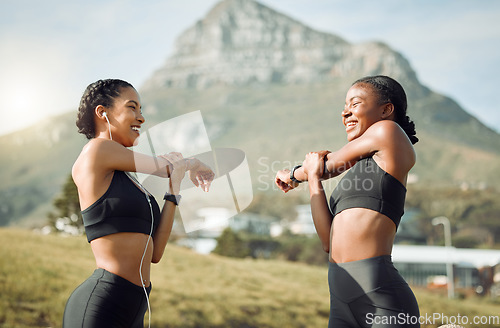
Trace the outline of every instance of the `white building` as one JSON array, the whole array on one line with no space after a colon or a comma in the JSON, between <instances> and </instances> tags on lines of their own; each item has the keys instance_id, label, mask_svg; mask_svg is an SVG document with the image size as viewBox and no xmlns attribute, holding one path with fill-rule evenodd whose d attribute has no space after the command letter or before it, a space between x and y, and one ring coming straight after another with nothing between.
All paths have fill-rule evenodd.
<instances>
[{"instance_id":1,"label":"white building","mask_svg":"<svg viewBox=\"0 0 500 328\"><path fill-rule=\"evenodd\" d=\"M500 250L478 249L464 249L452 247L434 246L400 245L397 244L393 246L392 259L396 268L410 284L418 286L426 286L430 277L439 276L446 276L446 264L450 261L453 265L455 280L455 286L458 288L468 288L480 286L482 282L479 275L479 269L486 267L490 267L500 263Z\"/></svg>"},{"instance_id":2,"label":"white building","mask_svg":"<svg viewBox=\"0 0 500 328\"><path fill-rule=\"evenodd\" d=\"M263 216L256 214L242 212L230 218L227 208L207 207L197 211L197 217L196 221L198 226L203 228L189 233L187 238L184 238L177 241L177 244L191 248L199 253L206 254L210 253L217 245L216 239L221 235L224 230L229 227L234 231L245 231L254 234L264 236L270 236L276 232L276 225L280 223L278 218Z\"/></svg>"},{"instance_id":3,"label":"white building","mask_svg":"<svg viewBox=\"0 0 500 328\"><path fill-rule=\"evenodd\" d=\"M313 222L310 205L309 204L305 205L297 205L295 208L297 212L297 216L296 220L290 223L288 227L291 233L295 234L306 235L311 235L316 234L316 230Z\"/></svg>"}]
</instances>

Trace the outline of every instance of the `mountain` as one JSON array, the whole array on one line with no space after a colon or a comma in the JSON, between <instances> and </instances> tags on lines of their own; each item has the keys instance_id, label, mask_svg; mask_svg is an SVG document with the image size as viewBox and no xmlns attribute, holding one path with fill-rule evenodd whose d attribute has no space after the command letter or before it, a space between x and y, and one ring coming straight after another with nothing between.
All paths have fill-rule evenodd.
<instances>
[{"instance_id":1,"label":"mountain","mask_svg":"<svg viewBox=\"0 0 500 328\"><path fill-rule=\"evenodd\" d=\"M260 140L265 140L268 157L273 160L290 161L300 160L303 153L320 146L318 138L325 139L324 147L333 148L340 146L346 141L339 118L346 92L352 82L363 76L381 74L392 76L404 86L409 99L409 114L415 121L421 142L417 146L420 158L415 171L422 181L447 182L462 180L471 182L490 181L499 167L500 136L462 109L454 100L434 92L420 83L414 70L402 55L380 42L352 44L335 35L316 31L295 20L252 0L226 0L219 3L203 18L179 36L174 52L141 88L141 93L150 108L146 113L156 122L199 108L207 118L207 125L212 138L227 146L236 143L242 146L256 130ZM275 142L276 148L286 140L289 149L274 149L271 140ZM252 143L245 151L252 152Z\"/></svg>"},{"instance_id":2,"label":"mountain","mask_svg":"<svg viewBox=\"0 0 500 328\"><path fill-rule=\"evenodd\" d=\"M419 129L438 133L439 138L445 134L449 138L495 152L500 148L500 139L498 133L486 127L465 111L453 100L433 92L419 82L417 75L403 56L381 42L367 42L359 44L352 44L335 35L316 31L295 20L252 0L225 0L217 4L208 14L179 36L175 45L175 50L162 67L155 71L142 87L141 91L150 94L176 89L206 90L210 88L226 86L246 88L250 86L267 85L298 84L304 86L333 83L343 87L338 99L343 106L344 94L353 81L363 76L381 74L393 77L406 88L410 104L410 114L419 123Z\"/></svg>"},{"instance_id":3,"label":"mountain","mask_svg":"<svg viewBox=\"0 0 500 328\"><path fill-rule=\"evenodd\" d=\"M315 83L329 80L333 77L345 77L375 74L381 70L399 80L415 83L416 78L406 59L383 44L371 43L352 45L338 36L316 31L293 19L252 0L225 0L216 5L204 18L180 35L175 44L175 50L163 67L156 71L144 86L144 89L174 87L203 89L216 85L247 85L251 83Z\"/></svg>"},{"instance_id":4,"label":"mountain","mask_svg":"<svg viewBox=\"0 0 500 328\"><path fill-rule=\"evenodd\" d=\"M301 162L306 151L338 148L346 142L344 130L340 118L346 92L354 80L367 75L384 74L395 78L406 88L409 102L409 115L415 120L420 141L417 145L418 162L412 172L417 183L437 185L467 183L472 186L497 186L500 182L497 172L500 167L500 136L465 111L452 99L434 92L420 83L416 73L406 59L387 45L379 42L352 44L335 35L314 30L291 18L252 0L226 0L220 2L202 18L178 37L173 54L140 88L148 127L185 113L200 109L213 147L230 147L242 149L247 155L255 192L273 192L273 177L277 170ZM23 220L25 225L43 221L53 198L59 191L85 141L84 137L77 134L75 125L76 111L53 118L34 127L0 137L0 149L5 156L0 159L2 184L0 188L0 226Z\"/></svg>"}]
</instances>

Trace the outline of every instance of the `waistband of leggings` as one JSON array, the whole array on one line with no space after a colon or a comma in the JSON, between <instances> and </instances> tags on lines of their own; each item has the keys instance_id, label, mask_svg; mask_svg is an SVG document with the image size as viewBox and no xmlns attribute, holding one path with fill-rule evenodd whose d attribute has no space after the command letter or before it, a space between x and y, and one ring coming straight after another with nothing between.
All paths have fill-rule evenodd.
<instances>
[{"instance_id":1,"label":"waistband of leggings","mask_svg":"<svg viewBox=\"0 0 500 328\"><path fill-rule=\"evenodd\" d=\"M329 279L330 292L342 299L350 299L377 289L383 287L388 287L401 285L405 285L406 283L393 264L390 255L385 255L356 261L340 263L330 263L328 275Z\"/></svg>"},{"instance_id":2,"label":"waistband of leggings","mask_svg":"<svg viewBox=\"0 0 500 328\"><path fill-rule=\"evenodd\" d=\"M102 268L97 268L93 273L91 277L107 282L112 283L119 286L123 286L125 288L139 292L144 293L143 287L139 286L120 276L106 270ZM150 282L150 286L146 287L145 288L148 294L149 294L152 288L152 284Z\"/></svg>"},{"instance_id":3,"label":"waistband of leggings","mask_svg":"<svg viewBox=\"0 0 500 328\"><path fill-rule=\"evenodd\" d=\"M329 262L330 266L337 266L344 269L348 270L352 268L353 269L355 269L360 266L365 267L373 265L378 265L382 263L393 265L392 259L392 255L380 255L382 256L378 256L359 260L355 261L337 263L331 262Z\"/></svg>"}]
</instances>

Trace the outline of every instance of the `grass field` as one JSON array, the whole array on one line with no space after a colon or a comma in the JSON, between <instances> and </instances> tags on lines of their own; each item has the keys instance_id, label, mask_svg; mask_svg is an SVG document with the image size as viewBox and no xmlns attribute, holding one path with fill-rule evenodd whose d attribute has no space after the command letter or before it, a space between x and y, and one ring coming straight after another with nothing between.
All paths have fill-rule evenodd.
<instances>
[{"instance_id":1,"label":"grass field","mask_svg":"<svg viewBox=\"0 0 500 328\"><path fill-rule=\"evenodd\" d=\"M329 311L329 298L327 282L327 268L287 262L245 259L239 260L210 255L206 256L197 254L189 250L169 245L162 263L153 265L152 274L153 290L151 296L152 317L150 327L327 327ZM10 328L23 327L60 327L65 303L72 291L93 272L95 266L89 245L84 237L64 237L52 235L45 236L26 230L0 229L0 327ZM422 317L426 315L431 317L437 313L449 316L466 316L471 322L474 316L500 316L500 305L481 299L453 300L422 290L415 290L420 305ZM438 327L442 322L435 321L421 327ZM465 327L496 327L500 325L465 325Z\"/></svg>"}]
</instances>

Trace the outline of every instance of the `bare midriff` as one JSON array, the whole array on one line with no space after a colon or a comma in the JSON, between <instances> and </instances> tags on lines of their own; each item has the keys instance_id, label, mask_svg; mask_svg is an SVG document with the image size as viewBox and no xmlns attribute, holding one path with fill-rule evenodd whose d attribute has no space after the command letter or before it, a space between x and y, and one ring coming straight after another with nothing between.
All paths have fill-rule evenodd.
<instances>
[{"instance_id":1,"label":"bare midriff","mask_svg":"<svg viewBox=\"0 0 500 328\"><path fill-rule=\"evenodd\" d=\"M390 255L392 251L392 247L396 231L395 223L384 215L378 212L372 210L361 208L347 209L337 214L334 218L332 224L330 241L331 245L330 250L330 262L340 263L349 262L385 255Z\"/></svg>"},{"instance_id":2,"label":"bare midriff","mask_svg":"<svg viewBox=\"0 0 500 328\"><path fill-rule=\"evenodd\" d=\"M149 287L150 283L150 269L153 250L154 246L152 237L149 241L146 252L144 256L142 267L141 262L149 236L141 233L135 233L121 232L101 237L91 241L91 246L96 262L97 267L104 269L125 279L139 286ZM139 271L141 267L142 281Z\"/></svg>"}]
</instances>

